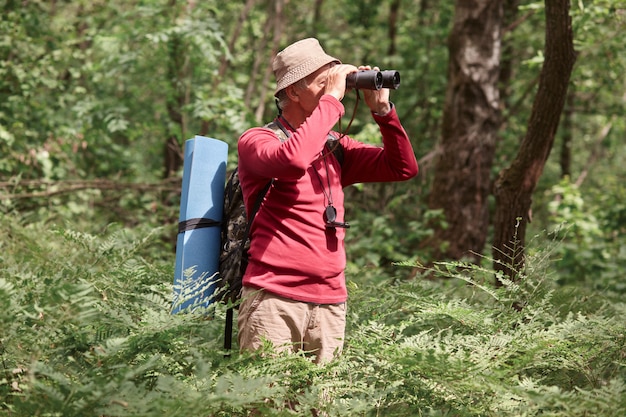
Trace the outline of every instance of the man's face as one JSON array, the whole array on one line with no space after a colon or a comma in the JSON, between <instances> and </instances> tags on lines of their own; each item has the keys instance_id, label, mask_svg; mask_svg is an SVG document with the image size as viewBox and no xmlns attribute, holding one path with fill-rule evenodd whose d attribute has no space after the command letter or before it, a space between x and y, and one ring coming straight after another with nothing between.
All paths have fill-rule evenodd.
<instances>
[{"instance_id":1,"label":"man's face","mask_svg":"<svg viewBox=\"0 0 626 417\"><path fill-rule=\"evenodd\" d=\"M326 85L327 73L330 67L330 64L319 69L315 72L306 77L306 87L299 87L299 102L301 107L307 114L311 114L316 107L322 95L324 94Z\"/></svg>"}]
</instances>

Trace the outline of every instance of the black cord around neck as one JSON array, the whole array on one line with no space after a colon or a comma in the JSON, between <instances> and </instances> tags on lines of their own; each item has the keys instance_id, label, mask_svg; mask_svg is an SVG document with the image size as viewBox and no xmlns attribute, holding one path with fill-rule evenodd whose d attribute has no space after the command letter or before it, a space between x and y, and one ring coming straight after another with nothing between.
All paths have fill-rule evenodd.
<instances>
[{"instance_id":1,"label":"black cord around neck","mask_svg":"<svg viewBox=\"0 0 626 417\"><path fill-rule=\"evenodd\" d=\"M315 167L314 170L319 180L322 190L323 193L326 198L328 205L333 206L332 190L331 186L330 177L328 166L328 164L326 158L322 158L325 167L328 189L328 194L326 191L324 183L321 176Z\"/></svg>"}]
</instances>

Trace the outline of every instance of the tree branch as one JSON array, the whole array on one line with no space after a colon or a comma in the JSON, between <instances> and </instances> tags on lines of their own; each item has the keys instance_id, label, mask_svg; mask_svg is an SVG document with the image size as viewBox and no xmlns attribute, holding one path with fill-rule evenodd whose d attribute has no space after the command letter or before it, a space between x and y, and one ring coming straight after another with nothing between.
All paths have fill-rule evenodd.
<instances>
[{"instance_id":1,"label":"tree branch","mask_svg":"<svg viewBox=\"0 0 626 417\"><path fill-rule=\"evenodd\" d=\"M613 122L609 121L603 128L597 138L595 142L586 164L585 167L580 174L575 182L576 186L580 187L586 178L593 165L595 164L602 154L601 145L604 140L609 134L612 128Z\"/></svg>"},{"instance_id":2,"label":"tree branch","mask_svg":"<svg viewBox=\"0 0 626 417\"><path fill-rule=\"evenodd\" d=\"M107 179L57 181L41 180L4 181L0 183L0 199L14 199L47 198L58 195L69 194L83 190L109 190L126 191L147 192L170 191L180 192L181 186L181 179L176 177L172 177L156 183L130 183ZM24 188L28 189L24 191L15 191ZM34 190L44 188L45 189L36 191Z\"/></svg>"}]
</instances>

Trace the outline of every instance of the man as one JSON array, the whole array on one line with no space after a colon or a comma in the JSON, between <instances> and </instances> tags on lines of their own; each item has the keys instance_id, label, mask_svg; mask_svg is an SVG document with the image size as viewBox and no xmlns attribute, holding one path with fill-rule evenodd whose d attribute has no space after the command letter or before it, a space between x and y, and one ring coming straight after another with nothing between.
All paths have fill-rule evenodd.
<instances>
[{"instance_id":1,"label":"man","mask_svg":"<svg viewBox=\"0 0 626 417\"><path fill-rule=\"evenodd\" d=\"M259 192L269 181L274 180L252 223L250 237L249 263L243 279L244 285L238 319L240 349L256 350L268 339L277 349L304 350L313 354L317 363L328 361L342 350L345 329L347 293L344 272L346 261L344 239L347 226L344 219L344 187L356 183L408 180L418 174L418 166L410 142L389 99L389 90L362 91L364 98L381 130L384 147L376 147L358 142L331 130L345 112L341 101L346 91L347 74L371 68L340 64L339 60L326 54L316 39L308 38L292 44L277 55L272 65L277 83L275 93L280 114L275 121L285 132L288 140L282 141L268 128L251 128L242 135L238 143L240 179L247 211L251 211ZM338 158L327 143L330 135L341 142L342 157Z\"/></svg>"}]
</instances>

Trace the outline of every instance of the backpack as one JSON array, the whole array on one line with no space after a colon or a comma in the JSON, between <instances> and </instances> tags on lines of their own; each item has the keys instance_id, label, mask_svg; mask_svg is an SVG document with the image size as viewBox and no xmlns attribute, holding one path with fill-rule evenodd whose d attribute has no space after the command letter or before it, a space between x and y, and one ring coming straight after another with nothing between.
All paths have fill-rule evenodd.
<instances>
[{"instance_id":1,"label":"backpack","mask_svg":"<svg viewBox=\"0 0 626 417\"><path fill-rule=\"evenodd\" d=\"M216 296L219 301L229 304L235 303L239 300L242 287L242 279L247 266L248 250L250 246L249 235L252 222L273 182L271 179L259 193L257 197L248 222L237 167L229 177L225 187L223 214L221 230L221 239L222 247L219 262L219 279L217 283L218 287ZM288 135L273 121L264 127L272 129L282 142L287 141Z\"/></svg>"},{"instance_id":2,"label":"backpack","mask_svg":"<svg viewBox=\"0 0 626 417\"><path fill-rule=\"evenodd\" d=\"M251 225L266 196L274 181L273 179L266 184L256 197L249 219L247 217L237 167L229 177L225 187L223 213L221 231L221 240L222 246L219 263L219 277L216 292L214 297L221 302L227 304L224 348L229 351L232 346L233 311L241 295L242 281L248 262L248 252L250 245L249 237ZM289 132L278 119L263 127L273 130L282 143L290 138ZM333 135L329 135L328 145L339 162L343 163L343 149L340 143Z\"/></svg>"}]
</instances>

